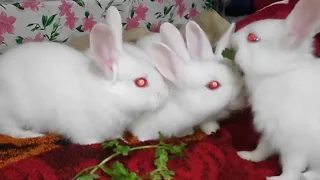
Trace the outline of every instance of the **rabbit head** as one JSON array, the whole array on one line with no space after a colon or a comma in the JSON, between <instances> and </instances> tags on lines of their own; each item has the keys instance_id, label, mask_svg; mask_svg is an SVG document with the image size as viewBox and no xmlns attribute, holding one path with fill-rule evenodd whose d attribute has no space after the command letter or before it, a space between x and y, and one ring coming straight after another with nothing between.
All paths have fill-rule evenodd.
<instances>
[{"instance_id":1,"label":"rabbit head","mask_svg":"<svg viewBox=\"0 0 320 180\"><path fill-rule=\"evenodd\" d=\"M168 96L168 88L161 75L154 67L144 61L141 60L137 57L125 51L122 40L122 30L121 17L118 11L115 7L111 6L107 12L107 17L108 25L104 24L96 24L92 29L90 35L91 56L96 65L100 68L108 80L112 82L108 90L111 91L123 101L121 106L127 106L133 111L140 110L140 111L157 109L159 107L165 102ZM164 77L168 76L164 73Z\"/></svg>"},{"instance_id":2,"label":"rabbit head","mask_svg":"<svg viewBox=\"0 0 320 180\"><path fill-rule=\"evenodd\" d=\"M176 27L169 23L162 24L160 28L161 41L169 47L172 51L165 54L172 56L171 57L170 65L164 67L173 67L170 72L174 72L174 78L173 82L176 89L175 96L182 106L180 107L184 108L198 117L204 118L218 112L229 104L229 102L236 98L238 95L242 85L242 81L241 77L228 63L224 63L220 50L224 48L228 43L229 39L220 41L216 53L220 55L215 55L212 50L210 43L205 34L195 22L191 21L186 25L186 37L187 47L182 36ZM229 37L229 34L224 36Z\"/></svg>"},{"instance_id":3,"label":"rabbit head","mask_svg":"<svg viewBox=\"0 0 320 180\"><path fill-rule=\"evenodd\" d=\"M288 16L284 19L275 19L261 20L248 25L242 29L233 34L231 39L231 43L236 52L235 61L243 70L246 76L251 74L254 76L259 75L264 76L277 74L299 67L304 63L309 63L307 59L314 59L312 54L313 42L313 38L315 34L320 31L320 13L319 9L320 5L320 0L300 0Z\"/></svg>"}]
</instances>

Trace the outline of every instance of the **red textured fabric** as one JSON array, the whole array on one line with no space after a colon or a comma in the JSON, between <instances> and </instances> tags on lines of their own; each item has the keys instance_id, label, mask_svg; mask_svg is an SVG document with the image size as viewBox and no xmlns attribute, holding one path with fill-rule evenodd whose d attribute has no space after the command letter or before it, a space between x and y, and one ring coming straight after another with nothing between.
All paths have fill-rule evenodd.
<instances>
[{"instance_id":1,"label":"red textured fabric","mask_svg":"<svg viewBox=\"0 0 320 180\"><path fill-rule=\"evenodd\" d=\"M273 3L275 3L280 1L282 0L254 0L254 6L256 10L259 10ZM299 1L300 0L291 0L288 2L293 3L295 3Z\"/></svg>"},{"instance_id":2,"label":"red textured fabric","mask_svg":"<svg viewBox=\"0 0 320 180\"><path fill-rule=\"evenodd\" d=\"M276 175L280 173L280 169L275 156L264 162L258 163L252 163L239 158L236 153L237 149L242 150L254 149L258 136L254 131L250 119L252 119L248 110L234 115L226 123L222 125L222 129L216 134L211 135L201 140L189 142L185 150L186 157L173 159L169 161L168 167L177 173L174 180L265 180L265 176ZM103 150L99 145L91 146L68 145L62 148L55 149L49 152L11 164L0 169L0 180L38 180L42 179L51 180L69 180L78 172L85 168L96 164L112 152L109 150ZM124 163L129 170L139 172L140 175L144 175L153 169L154 153L153 149L134 152L128 157L123 157L115 159ZM148 142L142 144L153 144L154 142ZM106 177L102 179L110 179Z\"/></svg>"}]
</instances>

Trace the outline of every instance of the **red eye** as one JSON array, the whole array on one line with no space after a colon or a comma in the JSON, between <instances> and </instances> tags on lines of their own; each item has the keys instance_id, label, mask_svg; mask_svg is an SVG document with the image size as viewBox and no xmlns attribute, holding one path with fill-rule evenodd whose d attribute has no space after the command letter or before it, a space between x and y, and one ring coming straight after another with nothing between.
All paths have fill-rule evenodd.
<instances>
[{"instance_id":1,"label":"red eye","mask_svg":"<svg viewBox=\"0 0 320 180\"><path fill-rule=\"evenodd\" d=\"M212 81L208 83L207 86L208 89L212 90L216 89L220 87L220 83L217 81Z\"/></svg>"},{"instance_id":2,"label":"red eye","mask_svg":"<svg viewBox=\"0 0 320 180\"><path fill-rule=\"evenodd\" d=\"M146 78L142 77L140 78L138 78L134 81L136 86L142 88L146 87L148 84L148 82Z\"/></svg>"},{"instance_id":3,"label":"red eye","mask_svg":"<svg viewBox=\"0 0 320 180\"><path fill-rule=\"evenodd\" d=\"M247 38L249 42L255 42L259 41L259 39L255 34L251 33L249 33Z\"/></svg>"}]
</instances>

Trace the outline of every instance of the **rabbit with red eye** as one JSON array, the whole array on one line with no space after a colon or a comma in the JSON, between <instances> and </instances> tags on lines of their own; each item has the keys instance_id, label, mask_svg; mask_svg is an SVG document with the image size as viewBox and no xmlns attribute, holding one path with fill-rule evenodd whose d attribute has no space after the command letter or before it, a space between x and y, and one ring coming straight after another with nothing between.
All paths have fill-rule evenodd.
<instances>
[{"instance_id":1,"label":"rabbit with red eye","mask_svg":"<svg viewBox=\"0 0 320 180\"><path fill-rule=\"evenodd\" d=\"M256 161L262 161L274 154L279 154L282 167L282 175L266 178L269 180L320 180L320 113L319 109L320 105L320 87L318 84L320 77L320 61L313 54L313 36L320 31L320 0L300 0L285 20L262 20L251 24L240 30L233 35L231 39L232 45L236 51L235 62L243 69L245 82L248 88L250 97L250 101L254 115L254 124L258 132L262 133L261 139L255 150L251 151L242 151L238 152L239 156L247 160Z\"/></svg>"},{"instance_id":2,"label":"rabbit with red eye","mask_svg":"<svg viewBox=\"0 0 320 180\"><path fill-rule=\"evenodd\" d=\"M49 42L27 43L11 49L1 56L0 67L0 134L5 134L17 138L25 138L38 137L48 132L62 135L77 144L87 144L100 143L111 138L116 138L120 137L127 125L146 111L150 112L162 106L168 96L168 88L159 72L149 64L140 62L125 52L122 48L122 40L103 24L97 24L92 29L90 36L93 60L89 59L80 52L65 45Z\"/></svg>"},{"instance_id":3,"label":"rabbit with red eye","mask_svg":"<svg viewBox=\"0 0 320 180\"><path fill-rule=\"evenodd\" d=\"M217 116L228 107L231 101L235 100L241 92L242 82L241 76L226 63L222 62L221 51L225 48L221 47L228 44L223 40L219 42L219 48L217 48L217 57L213 54L210 43L201 29L195 22L189 22L187 26L187 41L190 48L187 48L180 32L171 23L165 23L161 25L160 30L163 52L153 52L153 48L160 46L151 43L150 47L142 47L140 43L141 48L148 48L152 56L155 64L167 64L158 70L161 72L173 72L171 80L168 84L171 88L169 100L163 108L155 113L148 114L133 123L129 128L130 132L137 137L141 141L153 139L157 139L159 131L166 137L175 136L182 136L188 134L193 133L193 127L204 123L201 127L208 134L216 130L219 126L215 120L205 122L208 118ZM229 37L228 33L224 36Z\"/></svg>"}]
</instances>

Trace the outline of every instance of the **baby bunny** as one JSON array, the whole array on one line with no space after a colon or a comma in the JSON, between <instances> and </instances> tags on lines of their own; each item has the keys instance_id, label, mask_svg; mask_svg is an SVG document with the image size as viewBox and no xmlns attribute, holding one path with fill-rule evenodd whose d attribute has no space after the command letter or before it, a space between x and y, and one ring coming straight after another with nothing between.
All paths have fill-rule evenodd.
<instances>
[{"instance_id":1,"label":"baby bunny","mask_svg":"<svg viewBox=\"0 0 320 180\"><path fill-rule=\"evenodd\" d=\"M26 43L10 50L1 56L0 71L0 133L17 138L41 137L45 132L60 134L71 139L72 143L85 144L100 143L111 138L120 137L126 126L143 113L156 110L165 102L168 96L168 88L159 72L149 64L140 61L134 56L129 55L122 48L121 32L113 33L105 24L98 24L93 27L90 36L90 42L92 50L93 62L88 58L78 51L65 45L49 42Z\"/></svg>"},{"instance_id":2,"label":"baby bunny","mask_svg":"<svg viewBox=\"0 0 320 180\"><path fill-rule=\"evenodd\" d=\"M239 74L235 71L226 63L222 62L220 50L225 48L217 48L218 57L213 54L209 41L196 23L190 22L188 25L187 35L188 49L186 46L182 36L178 30L171 23L163 23L160 28L160 33L162 44L162 52L154 52L153 49L161 45L151 43L150 48L141 46L141 48L148 48L152 55L155 64L165 63L169 69L159 69L160 72L173 72L171 80L168 84L171 88L169 101L155 113L149 113L133 123L129 128L130 132L137 137L141 141L153 139L157 139L159 131L166 137L175 136L179 136L192 133L193 126L199 125L209 118L218 114L226 108L230 102L238 97L242 85L242 81ZM200 126L207 134L217 130L217 122L213 120L206 122L206 126ZM219 46L223 46L227 44L224 40L219 42Z\"/></svg>"},{"instance_id":3,"label":"baby bunny","mask_svg":"<svg viewBox=\"0 0 320 180\"><path fill-rule=\"evenodd\" d=\"M236 63L241 67L245 74L244 78L250 94L250 101L254 115L254 124L258 132L263 134L256 149L252 151L242 151L238 152L239 156L245 159L257 162L265 160L270 156L276 153L280 155L280 160L282 167L282 175L266 178L269 180L320 180L320 113L319 109L320 105L320 87L319 83L320 75L320 60L313 56L313 36L320 31L320 0L300 0L285 20L262 20L251 24L240 30L233 35L231 39L232 45L237 52L235 58Z\"/></svg>"}]
</instances>

